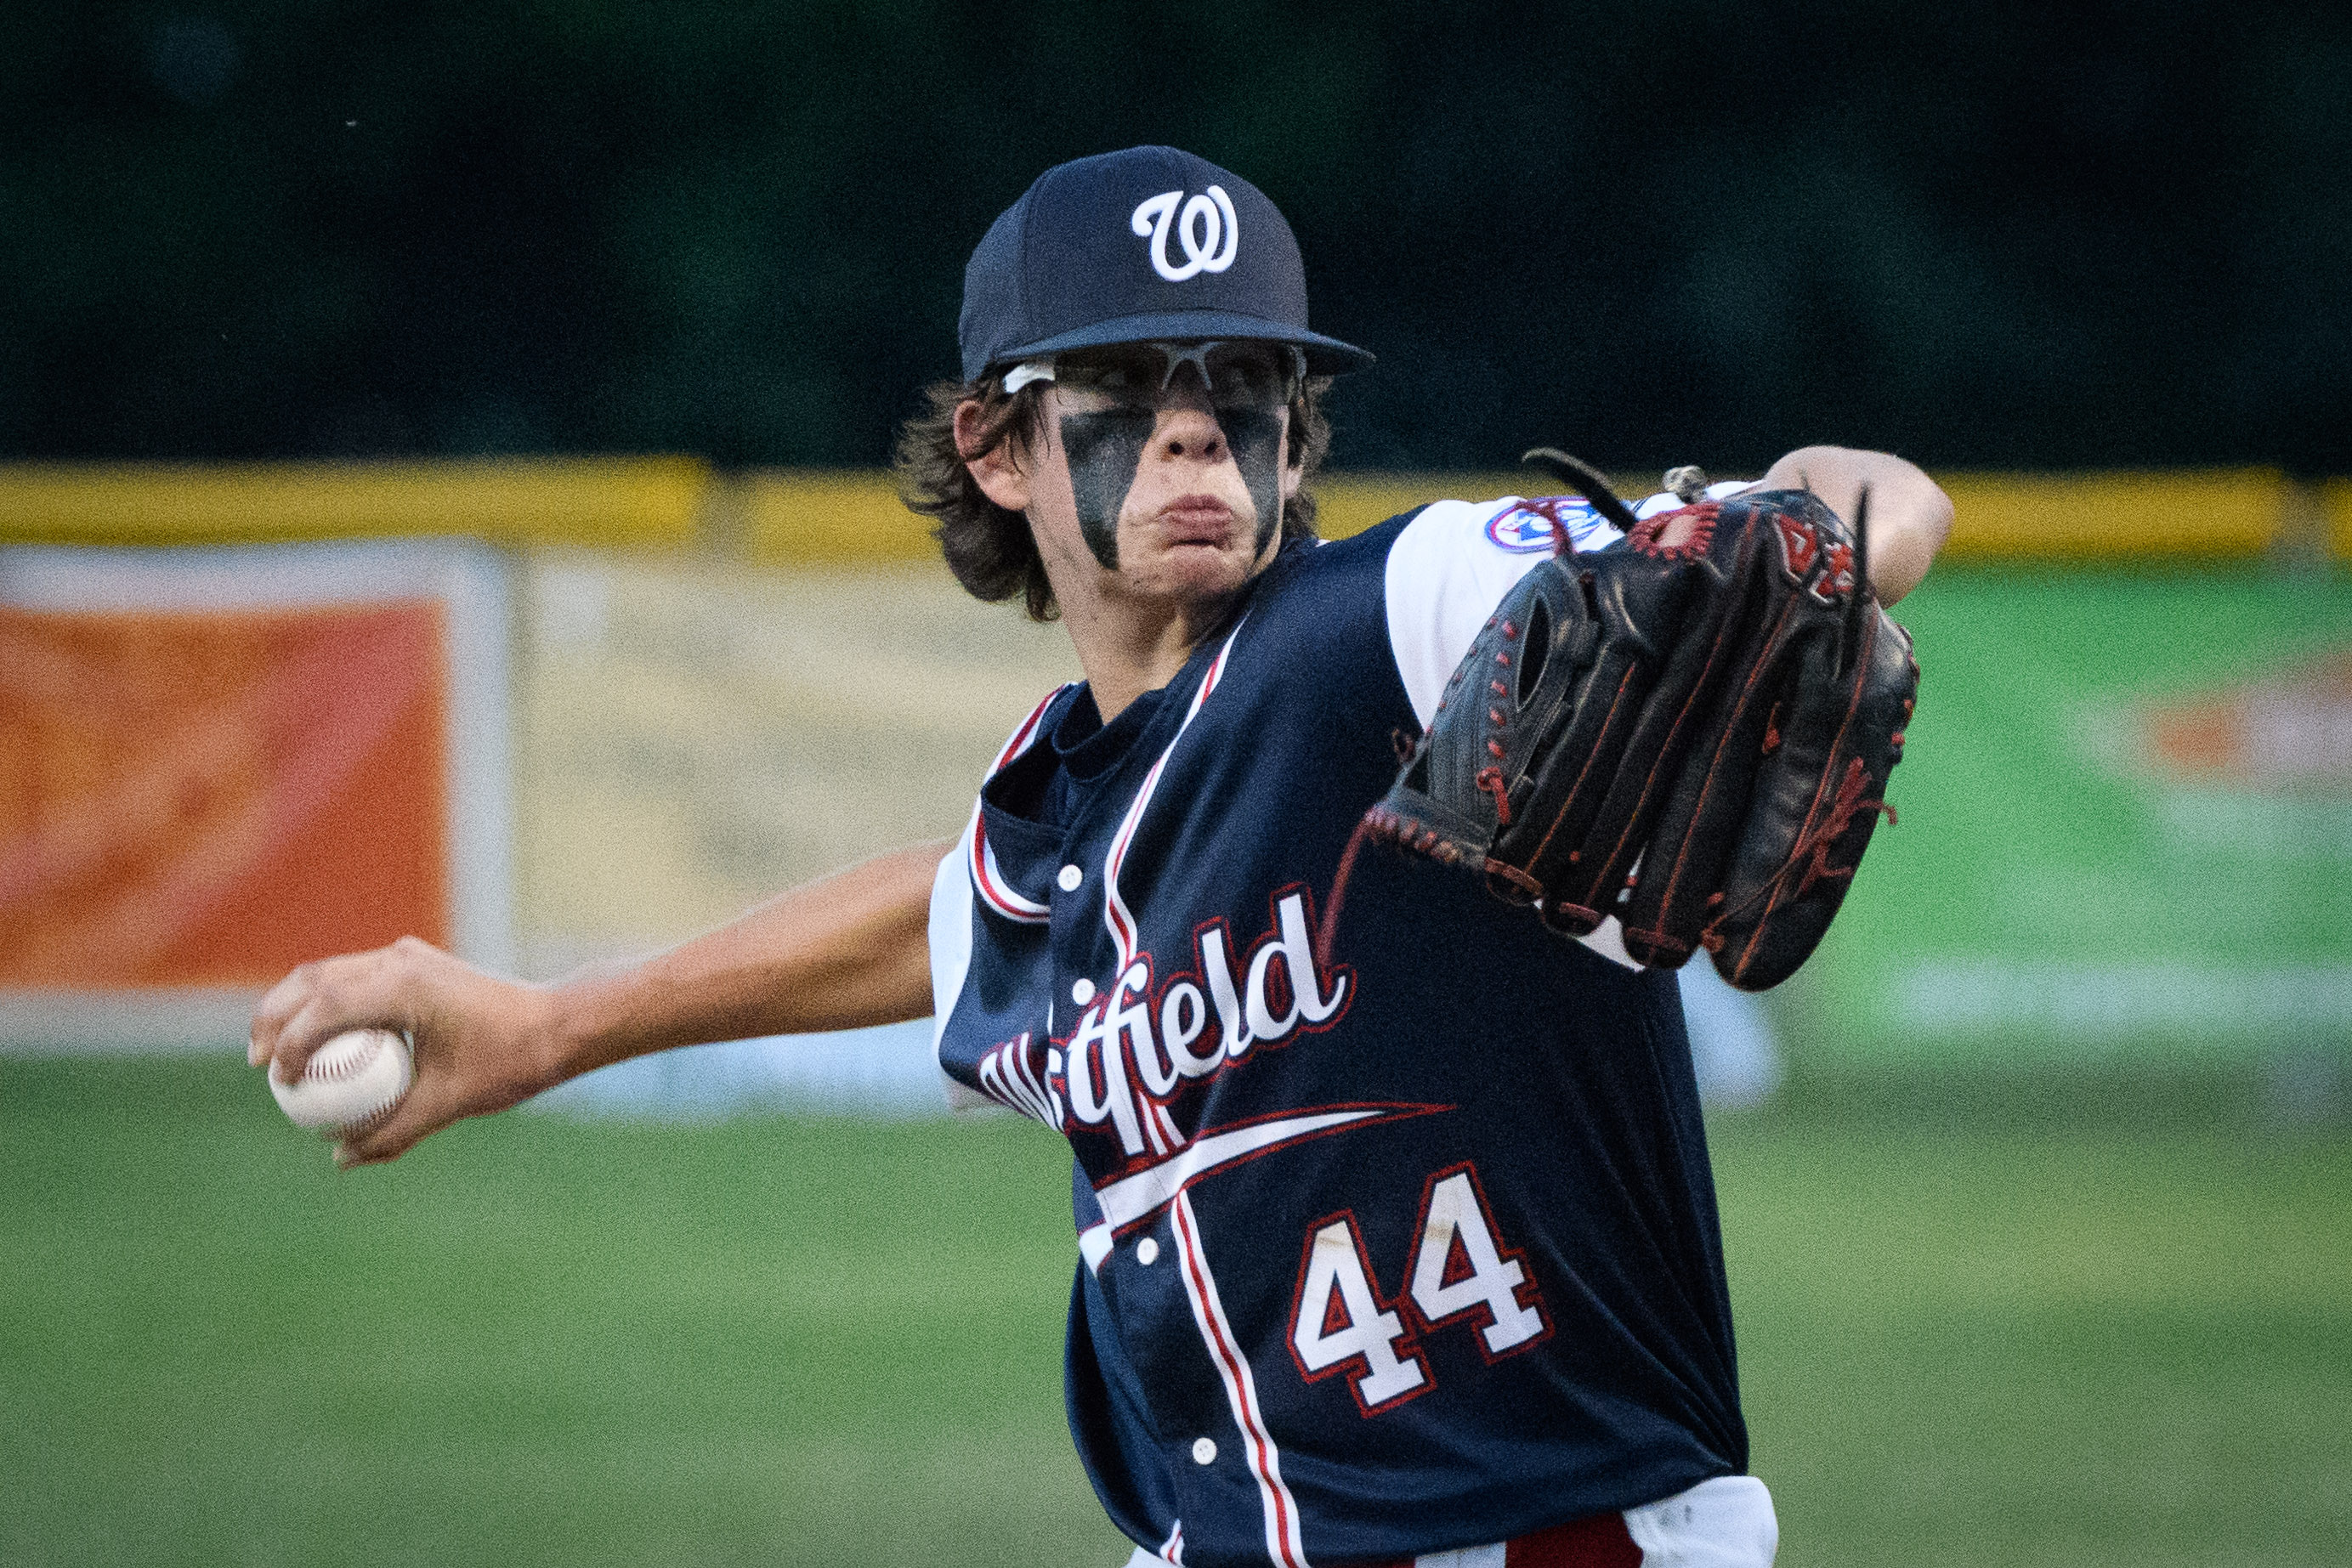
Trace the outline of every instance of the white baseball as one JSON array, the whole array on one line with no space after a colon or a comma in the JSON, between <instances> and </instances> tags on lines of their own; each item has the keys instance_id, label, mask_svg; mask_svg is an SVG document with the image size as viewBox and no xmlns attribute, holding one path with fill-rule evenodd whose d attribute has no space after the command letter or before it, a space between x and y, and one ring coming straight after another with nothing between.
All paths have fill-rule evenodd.
<instances>
[{"instance_id":1,"label":"white baseball","mask_svg":"<svg viewBox=\"0 0 2352 1568\"><path fill-rule=\"evenodd\" d=\"M356 1131L386 1115L406 1093L413 1081L413 1061L409 1046L401 1034L383 1029L361 1029L336 1035L311 1056L300 1079L290 1084L281 1082L274 1067L268 1075L271 1091L284 1113L299 1126L341 1134Z\"/></svg>"}]
</instances>

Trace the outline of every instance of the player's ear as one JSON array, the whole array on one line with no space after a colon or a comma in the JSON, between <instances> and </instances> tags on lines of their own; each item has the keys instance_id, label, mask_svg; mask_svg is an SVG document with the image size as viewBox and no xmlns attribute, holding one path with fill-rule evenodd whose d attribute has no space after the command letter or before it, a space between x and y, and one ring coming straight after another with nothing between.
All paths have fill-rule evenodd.
<instances>
[{"instance_id":1,"label":"player's ear","mask_svg":"<svg viewBox=\"0 0 2352 1568\"><path fill-rule=\"evenodd\" d=\"M967 400L957 406L954 417L954 434L959 455L978 454L966 456L965 466L982 493L996 506L1015 513L1026 513L1030 501L1030 477L1023 462L1018 436L1006 432L990 446L982 406L978 400Z\"/></svg>"}]
</instances>

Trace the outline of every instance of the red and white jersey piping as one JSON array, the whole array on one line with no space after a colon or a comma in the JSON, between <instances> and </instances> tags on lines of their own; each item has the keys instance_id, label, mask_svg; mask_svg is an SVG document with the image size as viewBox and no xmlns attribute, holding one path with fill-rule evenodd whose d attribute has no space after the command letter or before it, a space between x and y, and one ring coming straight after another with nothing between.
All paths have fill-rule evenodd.
<instances>
[{"instance_id":1,"label":"red and white jersey piping","mask_svg":"<svg viewBox=\"0 0 2352 1568\"><path fill-rule=\"evenodd\" d=\"M1002 873L986 834L983 810L976 801L968 831L969 862L973 887L982 903L1003 917L1024 924L1043 924L1050 921L1050 906L1022 894ZM1036 706L1003 747L988 772L990 779L1032 747L1041 737L1043 718L1050 706L1068 688L1066 685L1051 693Z\"/></svg>"},{"instance_id":2,"label":"red and white jersey piping","mask_svg":"<svg viewBox=\"0 0 2352 1568\"><path fill-rule=\"evenodd\" d=\"M1279 1452L1265 1422L1251 1369L1228 1321L1206 1258L1189 1191L1180 1194L1171 1208L1171 1229L1179 1247L1182 1280L1195 1320L1227 1394L1229 1404L1243 1436L1244 1459L1260 1492L1266 1547L1270 1559L1281 1568L1309 1568L1303 1544L1298 1504L1280 1474Z\"/></svg>"}]
</instances>

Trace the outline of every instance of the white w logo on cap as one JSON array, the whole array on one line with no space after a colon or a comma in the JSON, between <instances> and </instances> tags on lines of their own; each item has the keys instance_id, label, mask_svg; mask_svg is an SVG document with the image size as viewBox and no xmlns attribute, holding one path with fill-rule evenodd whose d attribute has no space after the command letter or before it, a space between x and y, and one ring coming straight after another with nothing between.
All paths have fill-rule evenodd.
<instances>
[{"instance_id":1,"label":"white w logo on cap","mask_svg":"<svg viewBox=\"0 0 2352 1568\"><path fill-rule=\"evenodd\" d=\"M1182 190L1171 191L1146 199L1137 206L1130 220L1133 234L1150 238L1149 254L1156 273L1171 282L1182 282L1202 272L1223 272L1234 263L1239 231L1234 204L1221 186L1211 184L1204 194L1194 194L1185 201ZM1171 228L1187 259L1181 267L1170 259L1168 243Z\"/></svg>"}]
</instances>

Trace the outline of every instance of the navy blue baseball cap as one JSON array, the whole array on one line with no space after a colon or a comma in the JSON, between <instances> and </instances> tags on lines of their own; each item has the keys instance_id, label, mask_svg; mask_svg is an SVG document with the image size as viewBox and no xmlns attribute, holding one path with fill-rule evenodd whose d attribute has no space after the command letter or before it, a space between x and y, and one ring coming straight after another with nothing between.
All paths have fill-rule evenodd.
<instances>
[{"instance_id":1,"label":"navy blue baseball cap","mask_svg":"<svg viewBox=\"0 0 2352 1568\"><path fill-rule=\"evenodd\" d=\"M1295 236L1273 203L1255 187L1201 158L1171 147L1143 146L1062 163L1045 172L989 229L968 263L959 331L964 378L975 382L992 370L1071 350L1153 340L1261 339L1298 344L1310 373L1327 375L1367 367L1374 358L1366 351L1308 329L1305 273Z\"/></svg>"}]
</instances>

